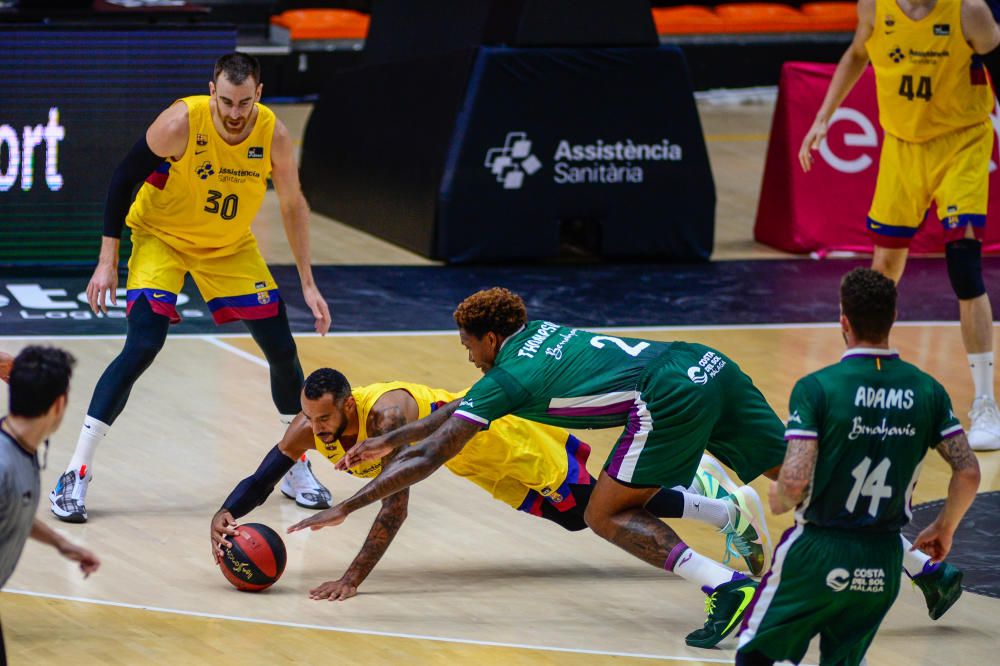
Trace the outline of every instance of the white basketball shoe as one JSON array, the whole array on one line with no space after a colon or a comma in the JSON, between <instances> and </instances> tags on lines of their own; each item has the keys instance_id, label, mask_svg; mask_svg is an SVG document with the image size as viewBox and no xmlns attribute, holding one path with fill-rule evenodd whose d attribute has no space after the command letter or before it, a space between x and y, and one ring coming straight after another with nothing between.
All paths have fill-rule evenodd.
<instances>
[{"instance_id":1,"label":"white basketball shoe","mask_svg":"<svg viewBox=\"0 0 1000 666\"><path fill-rule=\"evenodd\" d=\"M61 521L72 523L85 523L88 519L85 503L86 493L93 476L92 473L88 473L87 466L83 465L79 470L68 470L61 475L55 487L49 494L51 512Z\"/></svg>"},{"instance_id":2,"label":"white basketball shoe","mask_svg":"<svg viewBox=\"0 0 1000 666\"><path fill-rule=\"evenodd\" d=\"M971 425L968 434L968 440L971 448L980 451L990 451L1000 449L1000 410L995 400L987 396L980 396L975 399L970 414Z\"/></svg>"},{"instance_id":3,"label":"white basketball shoe","mask_svg":"<svg viewBox=\"0 0 1000 666\"><path fill-rule=\"evenodd\" d=\"M329 490L314 476L309 461L303 456L283 478L280 488L281 493L290 499L295 500L296 504L302 507L312 509L325 509L330 507L332 496Z\"/></svg>"}]
</instances>

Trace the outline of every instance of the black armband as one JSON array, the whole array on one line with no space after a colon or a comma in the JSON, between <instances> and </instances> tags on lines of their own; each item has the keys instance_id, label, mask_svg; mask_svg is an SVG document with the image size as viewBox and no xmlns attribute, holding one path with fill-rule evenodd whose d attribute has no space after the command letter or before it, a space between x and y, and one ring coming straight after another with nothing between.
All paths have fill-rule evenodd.
<instances>
[{"instance_id":1,"label":"black armband","mask_svg":"<svg viewBox=\"0 0 1000 666\"><path fill-rule=\"evenodd\" d=\"M227 510L236 518L242 517L264 502L284 475L291 469L295 461L280 451L277 445L272 448L254 474L240 482L223 504L223 508Z\"/></svg>"},{"instance_id":2,"label":"black armband","mask_svg":"<svg viewBox=\"0 0 1000 666\"><path fill-rule=\"evenodd\" d=\"M164 162L164 158L153 153L149 147L144 135L132 148L113 173L106 200L103 235L109 237L120 238L126 217L136 189L142 182Z\"/></svg>"}]
</instances>

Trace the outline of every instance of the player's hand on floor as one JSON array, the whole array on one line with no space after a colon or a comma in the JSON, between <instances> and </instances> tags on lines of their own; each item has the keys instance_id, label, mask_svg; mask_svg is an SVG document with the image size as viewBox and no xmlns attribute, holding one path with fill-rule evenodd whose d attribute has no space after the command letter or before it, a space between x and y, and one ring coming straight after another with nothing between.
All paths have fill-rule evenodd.
<instances>
[{"instance_id":1,"label":"player's hand on floor","mask_svg":"<svg viewBox=\"0 0 1000 666\"><path fill-rule=\"evenodd\" d=\"M100 561L95 554L85 548L69 542L65 542L58 547L60 554L70 560L78 562L85 579L100 568Z\"/></svg>"},{"instance_id":2,"label":"player's hand on floor","mask_svg":"<svg viewBox=\"0 0 1000 666\"><path fill-rule=\"evenodd\" d=\"M316 286L310 286L303 289L304 300L311 311L315 319L315 331L321 335L326 335L329 331L332 321L331 315L328 304Z\"/></svg>"},{"instance_id":3,"label":"player's hand on floor","mask_svg":"<svg viewBox=\"0 0 1000 666\"><path fill-rule=\"evenodd\" d=\"M107 304L110 299L110 304L117 305L117 294L118 278L117 265L99 263L95 270L86 290L88 302L93 312L97 315L99 308L105 315L107 312Z\"/></svg>"},{"instance_id":4,"label":"player's hand on floor","mask_svg":"<svg viewBox=\"0 0 1000 666\"><path fill-rule=\"evenodd\" d=\"M804 172L810 171L813 163L813 159L812 151L819 150L821 144L827 135L828 127L828 123L824 120L816 119L803 140L799 153L800 164Z\"/></svg>"},{"instance_id":5,"label":"player's hand on floor","mask_svg":"<svg viewBox=\"0 0 1000 666\"><path fill-rule=\"evenodd\" d=\"M220 509L213 517L210 530L213 557L217 563L221 561L224 555L223 548L230 548L232 544L225 538L228 536L239 536L238 525L230 512L224 509Z\"/></svg>"},{"instance_id":6,"label":"player's hand on floor","mask_svg":"<svg viewBox=\"0 0 1000 666\"><path fill-rule=\"evenodd\" d=\"M951 550L953 538L953 530L946 529L936 520L919 533L913 543L913 548L918 549L929 555L934 563L942 562Z\"/></svg>"},{"instance_id":7,"label":"player's hand on floor","mask_svg":"<svg viewBox=\"0 0 1000 666\"><path fill-rule=\"evenodd\" d=\"M310 529L314 531L325 527L338 525L345 521L349 514L340 504L319 512L310 517L299 522L291 526L287 529L287 533L292 533L306 529Z\"/></svg>"},{"instance_id":8,"label":"player's hand on floor","mask_svg":"<svg viewBox=\"0 0 1000 666\"><path fill-rule=\"evenodd\" d=\"M345 452L345 456L335 463L336 468L343 471L362 463L374 460L379 460L396 450L393 446L387 443L387 439L384 435L369 438L356 444Z\"/></svg>"},{"instance_id":9,"label":"player's hand on floor","mask_svg":"<svg viewBox=\"0 0 1000 666\"><path fill-rule=\"evenodd\" d=\"M357 595L357 586L353 584L344 577L338 580L325 582L310 591L310 599L317 600L342 601Z\"/></svg>"}]
</instances>

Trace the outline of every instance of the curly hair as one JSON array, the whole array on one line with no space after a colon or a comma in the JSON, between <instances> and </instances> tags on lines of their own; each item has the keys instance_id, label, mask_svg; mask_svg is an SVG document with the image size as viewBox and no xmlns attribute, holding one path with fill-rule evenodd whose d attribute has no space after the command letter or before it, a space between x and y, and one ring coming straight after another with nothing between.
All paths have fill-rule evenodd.
<instances>
[{"instance_id":1,"label":"curly hair","mask_svg":"<svg viewBox=\"0 0 1000 666\"><path fill-rule=\"evenodd\" d=\"M867 342L880 342L887 339L895 318L897 295L895 283L889 278L874 270L866 268L856 268L843 277L840 287L840 301L843 312L853 328L858 339Z\"/></svg>"},{"instance_id":2,"label":"curly hair","mask_svg":"<svg viewBox=\"0 0 1000 666\"><path fill-rule=\"evenodd\" d=\"M67 393L75 359L70 353L56 347L30 346L21 350L14 360L10 374L9 413L16 416L31 418L42 416L50 409L57 399Z\"/></svg>"},{"instance_id":3,"label":"curly hair","mask_svg":"<svg viewBox=\"0 0 1000 666\"><path fill-rule=\"evenodd\" d=\"M488 332L493 332L505 338L510 336L527 323L527 311L522 298L505 288L495 287L476 292L461 302L454 312L453 316L458 327L480 339Z\"/></svg>"},{"instance_id":4,"label":"curly hair","mask_svg":"<svg viewBox=\"0 0 1000 666\"><path fill-rule=\"evenodd\" d=\"M303 386L305 397L310 400L318 400L324 395L331 394L335 402L339 402L351 394L351 387L346 377L340 372L331 368L321 368L311 373L307 378Z\"/></svg>"}]
</instances>

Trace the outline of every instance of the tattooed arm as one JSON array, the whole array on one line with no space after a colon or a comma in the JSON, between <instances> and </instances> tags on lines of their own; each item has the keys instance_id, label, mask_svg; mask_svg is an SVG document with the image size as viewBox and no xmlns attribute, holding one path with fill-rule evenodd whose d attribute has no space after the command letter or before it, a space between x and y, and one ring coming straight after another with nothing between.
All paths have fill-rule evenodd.
<instances>
[{"instance_id":1,"label":"tattooed arm","mask_svg":"<svg viewBox=\"0 0 1000 666\"><path fill-rule=\"evenodd\" d=\"M409 490L407 488L382 499L382 505L360 551L340 579L323 583L310 591L310 599L345 600L356 595L358 588L371 572L386 551L407 517ZM408 394L395 399L387 393L387 399L376 402L368 417L367 430L374 435L380 435L404 426L407 421L406 411L416 413L416 405ZM413 405L412 411L406 403L407 398ZM383 465L388 464L389 458L384 458Z\"/></svg>"},{"instance_id":2,"label":"tattooed arm","mask_svg":"<svg viewBox=\"0 0 1000 666\"><path fill-rule=\"evenodd\" d=\"M461 399L457 399L437 409L422 419L414 419L402 427L380 436L373 436L351 448L342 460L337 463L337 469L347 469L363 462L381 458L391 451L396 450L406 445L428 437L443 425L459 406Z\"/></svg>"},{"instance_id":3,"label":"tattooed arm","mask_svg":"<svg viewBox=\"0 0 1000 666\"><path fill-rule=\"evenodd\" d=\"M448 460L458 454L464 446L479 430L479 426L459 418L451 418L431 436L419 444L402 451L385 466L380 474L347 500L329 509L320 512L288 528L289 533L308 528L315 530L327 526L337 525L344 521L349 514L360 508L398 492L428 477Z\"/></svg>"},{"instance_id":4,"label":"tattooed arm","mask_svg":"<svg viewBox=\"0 0 1000 666\"><path fill-rule=\"evenodd\" d=\"M769 494L770 507L773 513L780 514L791 510L803 500L810 486L815 468L818 451L818 441L814 439L790 439L788 443L785 457L777 481L772 483Z\"/></svg>"},{"instance_id":5,"label":"tattooed arm","mask_svg":"<svg viewBox=\"0 0 1000 666\"><path fill-rule=\"evenodd\" d=\"M914 541L914 548L918 548L931 556L933 561L938 562L944 559L950 550L954 532L962 518L974 500L980 483L980 471L978 461L968 444L965 433L960 434L942 441L936 448L939 453L950 466L952 471L947 497L941 510L934 522L922 531Z\"/></svg>"}]
</instances>

